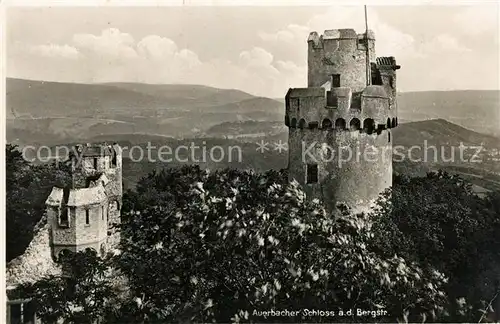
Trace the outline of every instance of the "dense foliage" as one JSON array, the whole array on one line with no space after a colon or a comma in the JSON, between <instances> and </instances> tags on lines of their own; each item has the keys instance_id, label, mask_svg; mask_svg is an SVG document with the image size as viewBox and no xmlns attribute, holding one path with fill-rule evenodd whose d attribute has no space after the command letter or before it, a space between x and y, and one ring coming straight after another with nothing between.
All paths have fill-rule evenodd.
<instances>
[{"instance_id":1,"label":"dense foliage","mask_svg":"<svg viewBox=\"0 0 500 324\"><path fill-rule=\"evenodd\" d=\"M170 321L183 318L189 321L265 320L252 315L254 310L295 310L299 309L320 310L386 310L387 316L379 316L379 320L394 320L398 317L436 313L444 302L444 294L440 289L446 279L436 271L425 271L396 255L382 259L374 250L372 225L365 215L355 216L346 212L334 218L326 213L318 201L307 201L297 183L287 184L281 173L273 172L261 175L243 171L227 170L209 173L197 168L186 167L173 171L165 171L151 175L138 185L138 193L128 197L130 214L123 220L121 253L117 260L120 268L130 279L130 286L135 295L142 296L140 316L163 321ZM331 318L299 316L275 318L276 321L331 321ZM339 320L348 321L356 319L347 317Z\"/></svg>"},{"instance_id":2,"label":"dense foliage","mask_svg":"<svg viewBox=\"0 0 500 324\"><path fill-rule=\"evenodd\" d=\"M66 323L83 323L94 324L96 319L113 313L113 305L116 301L120 292L116 287L111 264L108 259L100 259L95 251L89 249L84 252L63 256L61 261L65 266L64 275L48 277L32 285L26 285L18 288L26 296L30 296L34 302L37 310L37 316L49 323L54 323L60 318Z\"/></svg>"},{"instance_id":3,"label":"dense foliage","mask_svg":"<svg viewBox=\"0 0 500 324\"><path fill-rule=\"evenodd\" d=\"M35 225L41 218L45 211L45 201L53 186L63 187L69 184L71 179L70 174L70 166L64 163L30 164L23 157L21 152L17 146L8 144L6 149L6 259L9 261L23 253L33 237L33 229Z\"/></svg>"},{"instance_id":4,"label":"dense foliage","mask_svg":"<svg viewBox=\"0 0 500 324\"><path fill-rule=\"evenodd\" d=\"M432 267L447 275L449 281L445 288L452 301L463 297L473 305L472 318L463 320L475 320L481 316L477 309L484 309L484 301L489 300L499 291L500 247L500 192L491 192L483 198L475 195L470 184L459 177L442 172L435 172L421 178L396 177L391 192L392 198L389 205L382 200L378 209L374 214L377 233L384 234L376 237L381 255L390 255L396 251L406 259L417 262L424 267Z\"/></svg>"},{"instance_id":5,"label":"dense foliage","mask_svg":"<svg viewBox=\"0 0 500 324\"><path fill-rule=\"evenodd\" d=\"M67 264L75 264L72 280L52 277L22 288L23 294L34 299L40 310L40 318L49 320L55 314L69 322L89 322L98 317L104 322L200 322L215 321L290 322L305 321L316 322L448 321L479 321L483 301L490 301L496 292L495 282L500 238L494 234L499 231L500 197L496 192L484 197L475 196L468 184L457 177L443 173L433 173L424 178L396 177L390 199L382 199L378 208L369 215L354 215L344 208L334 215L327 213L318 200L308 201L297 183L289 183L284 172L271 171L264 174L228 169L212 173L194 166L153 172L139 182L135 191L127 191L123 202L120 247L102 260L90 251L71 256ZM279 317L257 313L272 310L302 310L295 316ZM305 310L336 311L335 316L311 316ZM128 280L119 282L127 292L116 291L116 278L122 276ZM357 309L376 312L356 316Z\"/></svg>"}]
</instances>

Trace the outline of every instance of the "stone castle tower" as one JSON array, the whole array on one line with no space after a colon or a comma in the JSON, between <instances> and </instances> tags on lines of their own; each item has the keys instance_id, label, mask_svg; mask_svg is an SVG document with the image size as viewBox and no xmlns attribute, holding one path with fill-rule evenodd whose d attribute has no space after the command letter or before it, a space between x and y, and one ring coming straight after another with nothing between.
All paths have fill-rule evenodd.
<instances>
[{"instance_id":1,"label":"stone castle tower","mask_svg":"<svg viewBox=\"0 0 500 324\"><path fill-rule=\"evenodd\" d=\"M340 203L345 203L356 211L366 210L381 192L392 185L392 129L397 126L396 77L396 70L400 68L396 63L394 57L375 57L375 37L372 31L360 34L352 29L325 30L322 36L313 31L308 38L308 88L290 88L285 97L286 106L285 123L289 128L289 177L301 183L308 196L320 198L331 211Z\"/></svg>"},{"instance_id":2,"label":"stone castle tower","mask_svg":"<svg viewBox=\"0 0 500 324\"><path fill-rule=\"evenodd\" d=\"M54 187L46 201L47 211L47 220L50 226L50 243L53 257L57 260L61 254L67 251L76 252L91 248L95 250L101 255L118 242L119 238L111 225L120 222L120 211L122 200L122 160L121 151L118 145L97 144L77 145L70 156L72 167L72 185L68 188L60 188Z\"/></svg>"}]
</instances>

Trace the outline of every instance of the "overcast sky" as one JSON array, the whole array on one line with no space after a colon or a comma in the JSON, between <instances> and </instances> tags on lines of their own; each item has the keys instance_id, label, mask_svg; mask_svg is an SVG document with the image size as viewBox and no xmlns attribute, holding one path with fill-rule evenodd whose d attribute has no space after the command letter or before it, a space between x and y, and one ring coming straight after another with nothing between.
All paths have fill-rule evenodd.
<instances>
[{"instance_id":1,"label":"overcast sky","mask_svg":"<svg viewBox=\"0 0 500 324\"><path fill-rule=\"evenodd\" d=\"M326 29L343 28L355 28L359 33L364 31L364 12L362 6L342 7L315 7L228 7L70 8L8 8L7 13L7 76L12 77L54 81L95 83L113 81L156 83L192 83L224 88L235 88L254 94L272 97L283 97L289 87L306 87L307 37L310 31L322 32ZM398 72L398 87L400 91L468 89L499 89L499 38L498 3L470 6L424 6L390 7L368 6L369 28L374 30L377 39L376 50L378 56L394 56L402 67Z\"/></svg>"}]
</instances>

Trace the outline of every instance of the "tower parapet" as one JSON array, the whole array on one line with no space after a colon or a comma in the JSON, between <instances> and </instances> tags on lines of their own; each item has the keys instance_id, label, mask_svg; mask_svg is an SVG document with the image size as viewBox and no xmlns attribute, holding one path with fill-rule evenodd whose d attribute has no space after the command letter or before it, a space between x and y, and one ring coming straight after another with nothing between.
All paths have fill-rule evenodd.
<instances>
[{"instance_id":1,"label":"tower parapet","mask_svg":"<svg viewBox=\"0 0 500 324\"><path fill-rule=\"evenodd\" d=\"M373 125L370 125L375 129L366 128L370 133L377 129L381 130L395 127L395 118L390 109L390 97L386 92L383 86L376 86L372 85L367 87L361 92L352 92L351 88L345 87L333 88L329 91L322 87L316 88L290 88L285 98L286 109L285 118L285 125L294 128L302 128L344 131L365 129L363 121L369 119ZM394 123L391 121L394 117ZM356 123L362 121L359 125Z\"/></svg>"}]
</instances>

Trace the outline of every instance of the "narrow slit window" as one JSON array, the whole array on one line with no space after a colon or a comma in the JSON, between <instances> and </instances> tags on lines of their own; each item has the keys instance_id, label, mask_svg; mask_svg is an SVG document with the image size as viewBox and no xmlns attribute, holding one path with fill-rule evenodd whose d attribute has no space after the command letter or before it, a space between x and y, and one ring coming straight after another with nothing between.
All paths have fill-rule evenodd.
<instances>
[{"instance_id":1,"label":"narrow slit window","mask_svg":"<svg viewBox=\"0 0 500 324\"><path fill-rule=\"evenodd\" d=\"M318 181L318 165L316 164L308 164L306 168L306 181L308 184L317 183Z\"/></svg>"},{"instance_id":2,"label":"narrow slit window","mask_svg":"<svg viewBox=\"0 0 500 324\"><path fill-rule=\"evenodd\" d=\"M61 213L59 217L59 225L62 227L69 227L69 220L68 209L67 207L63 207Z\"/></svg>"},{"instance_id":3,"label":"narrow slit window","mask_svg":"<svg viewBox=\"0 0 500 324\"><path fill-rule=\"evenodd\" d=\"M97 158L93 158L93 165L94 169L96 169L97 171L98 165L98 159Z\"/></svg>"},{"instance_id":4,"label":"narrow slit window","mask_svg":"<svg viewBox=\"0 0 500 324\"><path fill-rule=\"evenodd\" d=\"M90 213L89 209L86 209L85 212L85 223L86 225L90 225Z\"/></svg>"},{"instance_id":5,"label":"narrow slit window","mask_svg":"<svg viewBox=\"0 0 500 324\"><path fill-rule=\"evenodd\" d=\"M339 87L341 86L340 81L340 74L332 74L332 87L337 88L335 87Z\"/></svg>"}]
</instances>

